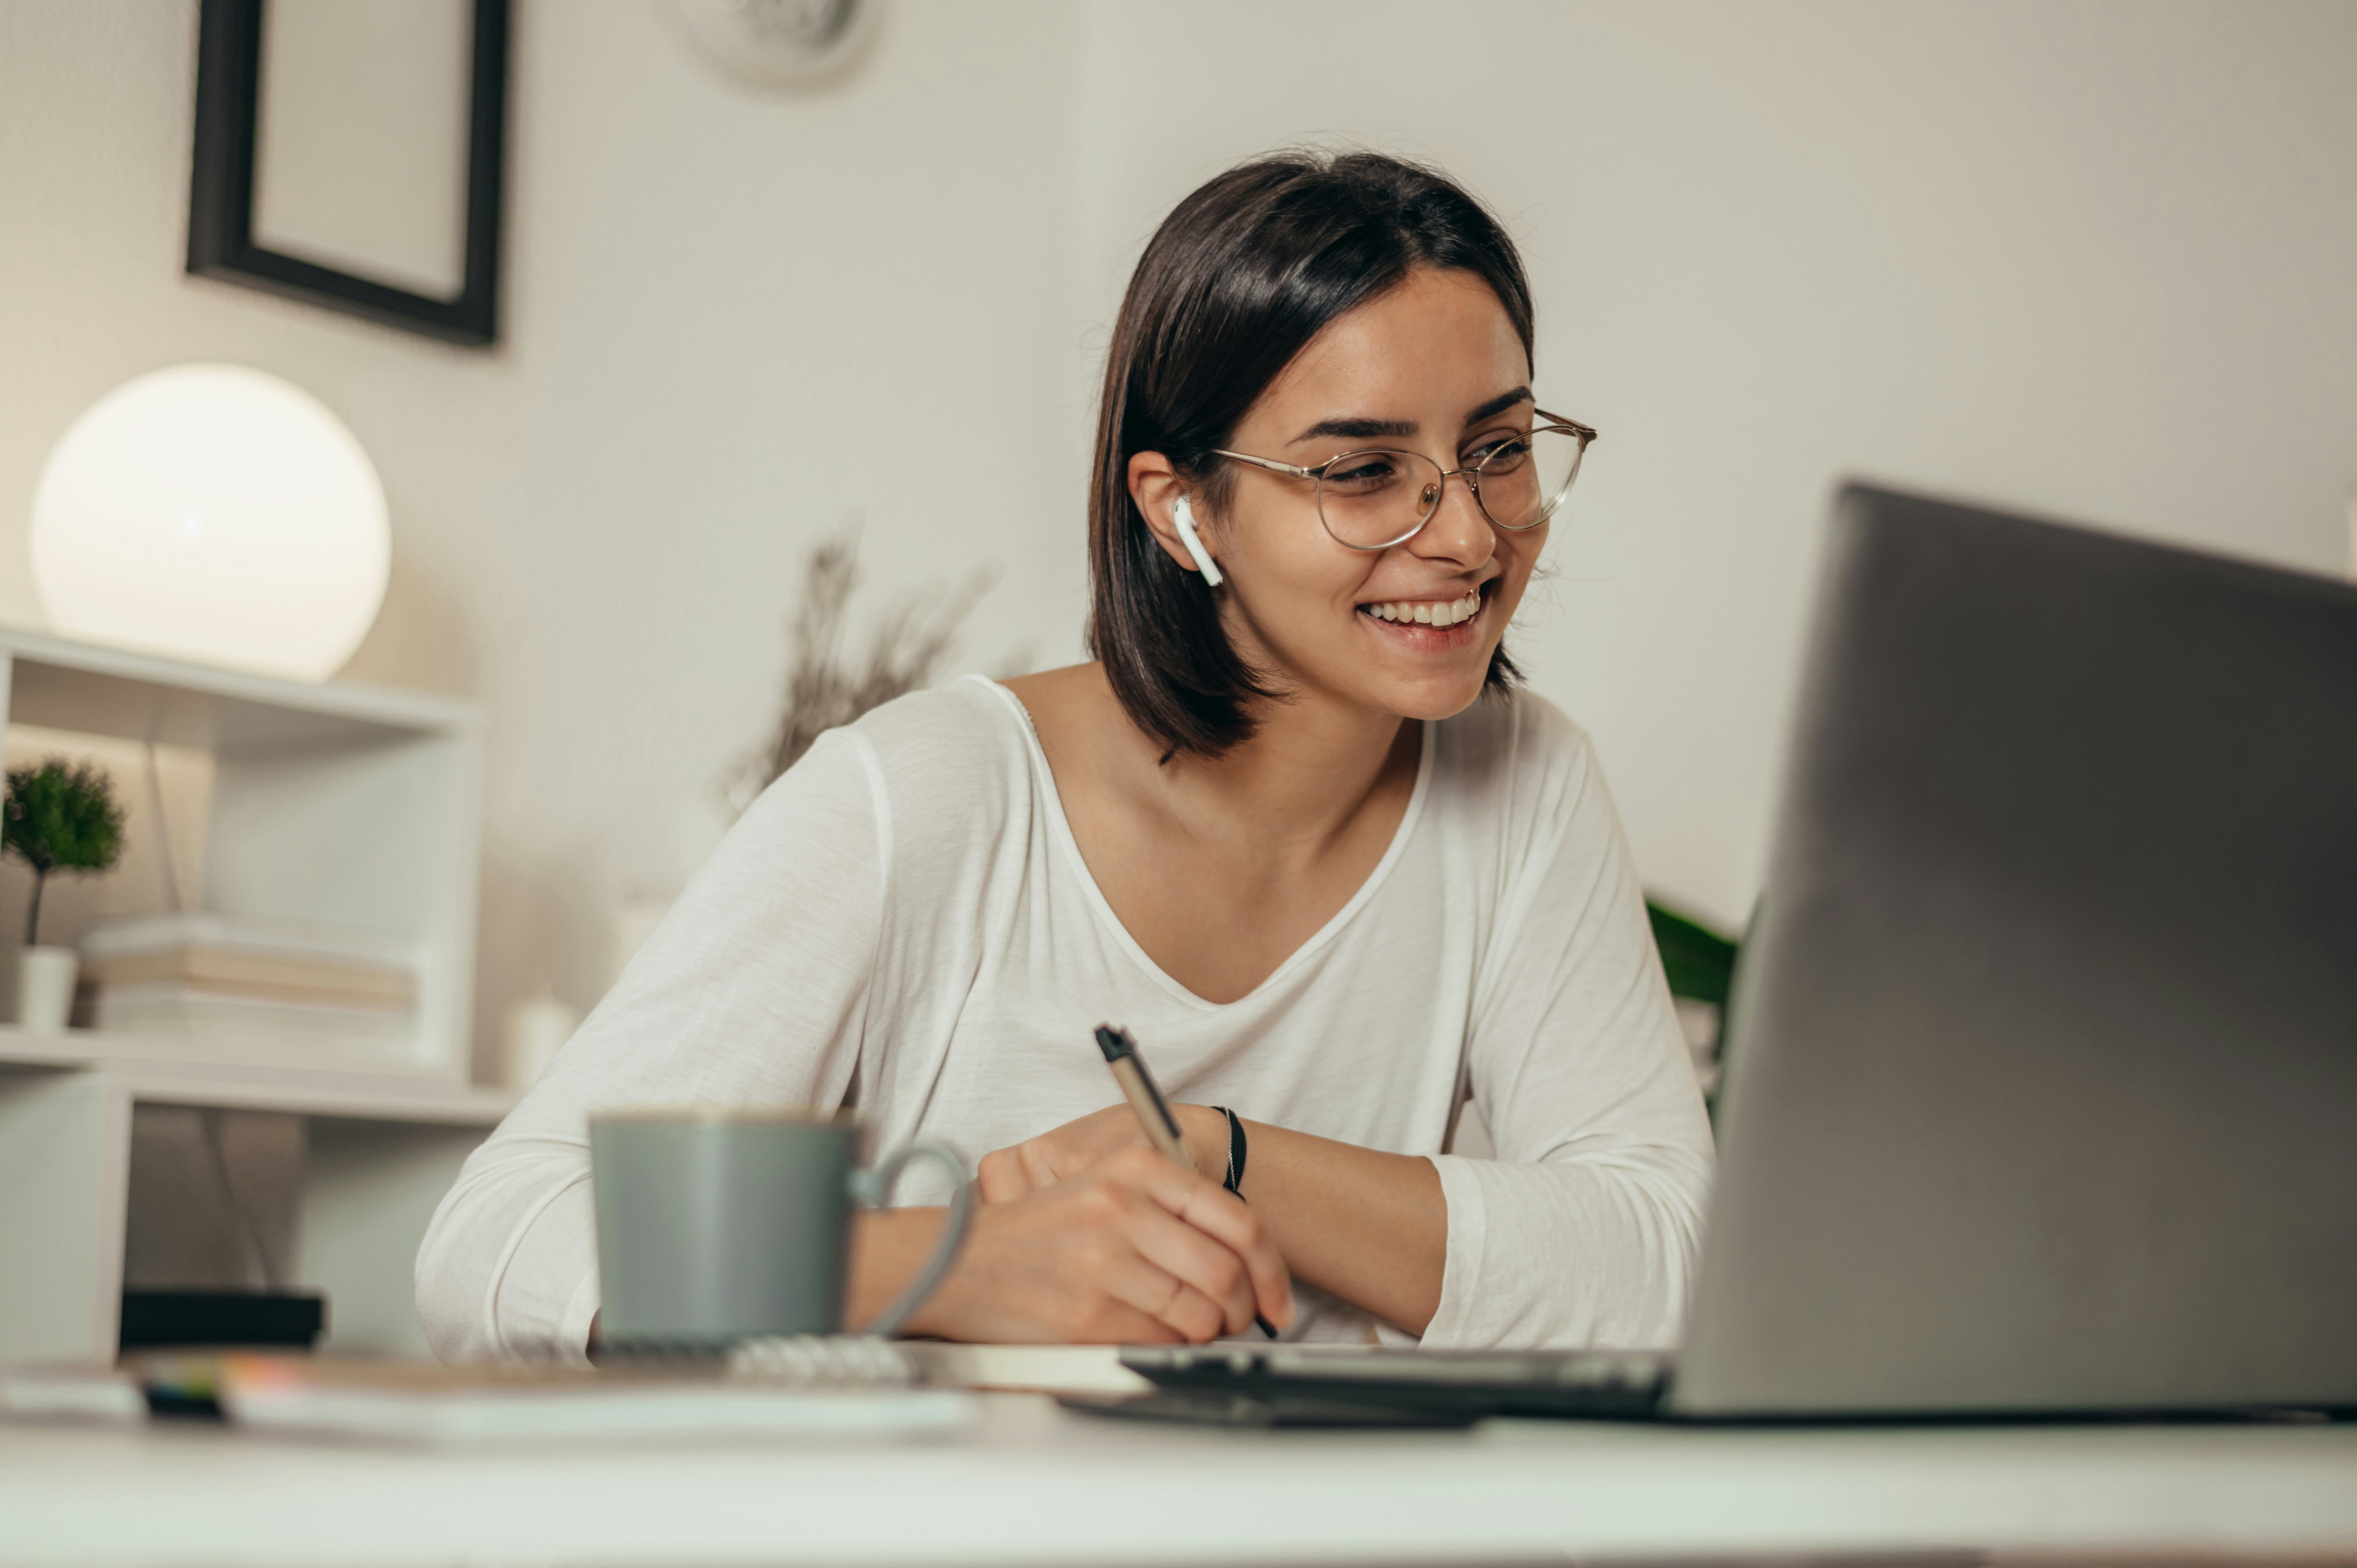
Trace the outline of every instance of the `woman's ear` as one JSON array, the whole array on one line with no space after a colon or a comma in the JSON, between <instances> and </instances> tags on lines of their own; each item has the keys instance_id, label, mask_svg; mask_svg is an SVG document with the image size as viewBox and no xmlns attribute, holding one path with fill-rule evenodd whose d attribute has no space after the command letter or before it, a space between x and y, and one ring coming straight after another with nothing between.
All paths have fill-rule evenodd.
<instances>
[{"instance_id":1,"label":"woman's ear","mask_svg":"<svg viewBox=\"0 0 2357 1568\"><path fill-rule=\"evenodd\" d=\"M1167 458L1160 453L1142 452L1131 456L1128 471L1129 493L1157 542L1180 566L1190 571L1199 570L1199 564L1178 531L1177 521L1178 501L1189 491ZM1198 505L1193 511L1199 538L1211 532L1211 521Z\"/></svg>"}]
</instances>

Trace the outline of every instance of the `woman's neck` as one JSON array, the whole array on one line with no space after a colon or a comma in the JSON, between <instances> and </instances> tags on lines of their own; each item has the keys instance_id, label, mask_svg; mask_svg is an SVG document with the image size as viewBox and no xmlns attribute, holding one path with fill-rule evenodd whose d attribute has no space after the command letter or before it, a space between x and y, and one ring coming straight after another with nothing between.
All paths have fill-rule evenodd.
<instances>
[{"instance_id":1,"label":"woman's neck","mask_svg":"<svg viewBox=\"0 0 2357 1568\"><path fill-rule=\"evenodd\" d=\"M1253 736L1214 759L1183 754L1165 757L1167 746L1136 727L1114 697L1101 665L1091 663L1017 678L1006 683L1028 709L1076 828L1129 823L1119 832L1226 861L1297 869L1357 834L1370 810L1394 818L1412 790L1419 756L1420 726L1310 691L1261 705Z\"/></svg>"},{"instance_id":2,"label":"woman's neck","mask_svg":"<svg viewBox=\"0 0 2357 1568\"><path fill-rule=\"evenodd\" d=\"M1412 786L1421 730L1394 715L1345 705L1321 695L1306 694L1256 704L1254 736L1217 758L1175 756L1164 764L1156 753L1154 793L1193 837L1228 835L1285 858L1315 857L1340 838L1376 795Z\"/></svg>"}]
</instances>

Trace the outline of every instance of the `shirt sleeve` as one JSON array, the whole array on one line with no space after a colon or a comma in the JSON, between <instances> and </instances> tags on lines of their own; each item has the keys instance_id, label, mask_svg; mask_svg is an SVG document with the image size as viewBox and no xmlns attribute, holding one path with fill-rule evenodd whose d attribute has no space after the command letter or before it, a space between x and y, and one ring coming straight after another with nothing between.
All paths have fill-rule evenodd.
<instances>
[{"instance_id":1,"label":"shirt sleeve","mask_svg":"<svg viewBox=\"0 0 2357 1568\"><path fill-rule=\"evenodd\" d=\"M598 1303L587 1122L596 1110L671 1102L840 1105L857 1069L860 1034L883 917L890 827L880 766L867 739L854 731L829 732L748 811L544 1075L466 1165L435 1215L415 1262L416 1306L431 1346L445 1360L505 1359L582 1360Z\"/></svg>"},{"instance_id":2,"label":"shirt sleeve","mask_svg":"<svg viewBox=\"0 0 2357 1568\"><path fill-rule=\"evenodd\" d=\"M1669 1348L1682 1332L1714 1157L1711 1132L1658 958L1633 864L1600 770L1582 740L1553 768L1519 876L1509 884L1497 946L1478 998L1468 1049L1471 1094L1493 1136L1495 1159L1436 1155L1447 1207L1448 1240L1441 1301L1421 1340L1427 1347Z\"/></svg>"}]
</instances>

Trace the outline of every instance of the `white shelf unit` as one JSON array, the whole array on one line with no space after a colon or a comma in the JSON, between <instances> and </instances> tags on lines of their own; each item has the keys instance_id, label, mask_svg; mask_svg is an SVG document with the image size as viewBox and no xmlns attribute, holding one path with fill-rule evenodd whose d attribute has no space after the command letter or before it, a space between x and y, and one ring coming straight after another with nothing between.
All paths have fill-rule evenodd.
<instances>
[{"instance_id":1,"label":"white shelf unit","mask_svg":"<svg viewBox=\"0 0 2357 1568\"><path fill-rule=\"evenodd\" d=\"M307 1051L78 1029L46 1035L0 1028L0 1359L113 1357L118 1326L134 1106L146 1104L278 1111L306 1116L309 1129L294 1282L328 1294L330 1347L418 1350L409 1269L428 1217L463 1160L514 1099L468 1083L477 879L480 716L472 704L428 695L346 685L307 686L0 628L0 720L57 731L203 749L213 764L201 906L226 913L357 926L401 939L414 956L419 984L415 1031L404 1046Z\"/></svg>"},{"instance_id":2,"label":"white shelf unit","mask_svg":"<svg viewBox=\"0 0 2357 1568\"><path fill-rule=\"evenodd\" d=\"M315 1065L319 1056L463 1082L468 1075L479 848L480 715L475 705L447 698L358 686L297 684L0 628L0 723L207 752L212 774L199 907L229 914L352 926L400 940L410 948L418 976L416 1030L396 1056L355 1047L350 1053L275 1053L295 1066ZM189 1046L192 1055L221 1055L221 1047Z\"/></svg>"}]
</instances>

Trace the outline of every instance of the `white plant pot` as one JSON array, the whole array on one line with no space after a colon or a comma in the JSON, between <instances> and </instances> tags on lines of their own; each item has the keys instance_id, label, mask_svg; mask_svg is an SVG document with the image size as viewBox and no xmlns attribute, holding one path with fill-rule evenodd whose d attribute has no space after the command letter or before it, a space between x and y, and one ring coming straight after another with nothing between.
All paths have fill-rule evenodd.
<instances>
[{"instance_id":1,"label":"white plant pot","mask_svg":"<svg viewBox=\"0 0 2357 1568\"><path fill-rule=\"evenodd\" d=\"M65 1030L72 1006L80 957L75 948L54 946L28 946L16 949L15 976L15 1018L17 1027L29 1032L56 1033Z\"/></svg>"},{"instance_id":2,"label":"white plant pot","mask_svg":"<svg viewBox=\"0 0 2357 1568\"><path fill-rule=\"evenodd\" d=\"M529 1090L538 1081L560 1048L566 1044L582 1022L579 1013L552 996L544 994L519 1002L508 1009L504 1021L502 1079L507 1085L519 1090Z\"/></svg>"}]
</instances>

